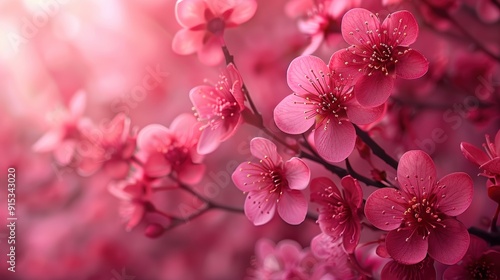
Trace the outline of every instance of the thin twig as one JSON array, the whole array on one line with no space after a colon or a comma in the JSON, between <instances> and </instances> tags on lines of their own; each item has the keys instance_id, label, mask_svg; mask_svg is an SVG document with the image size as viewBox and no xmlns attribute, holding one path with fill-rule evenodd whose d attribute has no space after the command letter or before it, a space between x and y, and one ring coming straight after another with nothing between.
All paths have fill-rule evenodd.
<instances>
[{"instance_id":1,"label":"thin twig","mask_svg":"<svg viewBox=\"0 0 500 280\"><path fill-rule=\"evenodd\" d=\"M369 134L364 131L357 126L358 125L353 124L355 128L356 132L356 134L360 137L362 141L368 145L376 156L377 156L385 162L390 166L395 169L397 169L398 163L397 161L388 154L386 153L384 149L377 144L369 135Z\"/></svg>"}]
</instances>

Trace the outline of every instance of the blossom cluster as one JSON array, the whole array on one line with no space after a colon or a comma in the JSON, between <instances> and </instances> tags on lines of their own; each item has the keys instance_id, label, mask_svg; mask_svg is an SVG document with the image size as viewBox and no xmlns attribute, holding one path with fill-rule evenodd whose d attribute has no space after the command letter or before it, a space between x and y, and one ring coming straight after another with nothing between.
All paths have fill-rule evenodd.
<instances>
[{"instance_id":1,"label":"blossom cluster","mask_svg":"<svg viewBox=\"0 0 500 280\"><path fill-rule=\"evenodd\" d=\"M119 277L115 272L126 266L144 279L497 279L500 275L500 236L497 224L500 213L500 92L495 82L500 72L500 52L492 35L500 23L500 5L486 0L473 5L465 0L433 1L298 0L268 1L245 0L179 0L162 6L169 14L150 3L139 8L154 20L136 14L137 26L112 15L104 31L125 23L144 47L144 55L131 56L117 45L85 53L86 39L93 33L53 12L54 27L71 45L60 48L61 53L81 53L78 63L89 67L94 76L65 78L57 63L50 64L51 82L38 87L43 91L55 88L62 92L60 102L21 121L39 125L17 137L25 147L6 152L9 166L29 167L34 171L25 182L38 199L29 202L26 213L49 213L42 223L66 221L73 229L62 229L58 236L70 245L68 251L57 251L50 241L51 231L42 230L41 236L29 242L44 249L22 260L23 265L33 267L33 273L23 271L19 279L61 279L81 272L82 279ZM44 253L66 258L58 270L40 261ZM133 3L109 8L124 17L134 15ZM143 64L165 62L146 69L146 76L138 78L128 73ZM110 59L99 65L116 74L108 76L86 61ZM97 256L112 268L111 275L102 272L109 266L84 262ZM121 258L127 249L147 260L134 264L135 257ZM138 80L128 95L122 96L128 80ZM76 234L74 228L89 228L100 234ZM44 39L35 46L44 50L44 59L54 54L44 48ZM125 36L120 42L125 46L135 41ZM102 111L103 104L114 109L111 114ZM0 121L0 126L13 132L14 128ZM16 142L0 137L7 146ZM58 19L68 24L58 28ZM83 34L78 40L71 33ZM112 65L125 59L127 63Z\"/></svg>"}]
</instances>

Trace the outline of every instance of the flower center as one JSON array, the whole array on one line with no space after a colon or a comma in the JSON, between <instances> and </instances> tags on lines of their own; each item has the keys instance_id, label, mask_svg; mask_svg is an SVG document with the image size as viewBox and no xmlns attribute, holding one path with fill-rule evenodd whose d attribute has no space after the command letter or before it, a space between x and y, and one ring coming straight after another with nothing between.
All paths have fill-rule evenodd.
<instances>
[{"instance_id":1,"label":"flower center","mask_svg":"<svg viewBox=\"0 0 500 280\"><path fill-rule=\"evenodd\" d=\"M483 258L480 258L480 259L471 264L467 266L467 269L472 280L473 279L497 279L498 277L499 276L495 274L493 267L493 265L495 264L486 262Z\"/></svg>"},{"instance_id":2,"label":"flower center","mask_svg":"<svg viewBox=\"0 0 500 280\"><path fill-rule=\"evenodd\" d=\"M321 71L317 74L311 69L311 76L307 75L305 76L316 92L314 93L299 85L305 91L310 94L301 97L305 99L305 102L301 102L301 104L310 105L313 107L309 110L303 111L306 115L305 119L310 119L319 115L323 117L329 117L328 123L332 119L336 119L340 125L341 121L347 118L347 106L344 105L353 98L353 87L350 86L350 77L344 78L340 73L337 78L332 76L336 73L325 73ZM295 102L297 105L299 102Z\"/></svg>"},{"instance_id":3,"label":"flower center","mask_svg":"<svg viewBox=\"0 0 500 280\"><path fill-rule=\"evenodd\" d=\"M223 19L216 17L208 21L207 26L207 30L212 33L215 34L222 34L224 30L225 26L225 23Z\"/></svg>"},{"instance_id":4,"label":"flower center","mask_svg":"<svg viewBox=\"0 0 500 280\"><path fill-rule=\"evenodd\" d=\"M420 200L416 197L411 198L407 203L407 208L403 214L404 216L404 221L401 227L415 228L416 233L424 239L428 237L431 233L432 229L434 229L438 226L446 227L446 225L442 224L441 214L435 209L436 204L436 200L435 196L428 198L424 195ZM407 242L409 239L407 237Z\"/></svg>"}]
</instances>

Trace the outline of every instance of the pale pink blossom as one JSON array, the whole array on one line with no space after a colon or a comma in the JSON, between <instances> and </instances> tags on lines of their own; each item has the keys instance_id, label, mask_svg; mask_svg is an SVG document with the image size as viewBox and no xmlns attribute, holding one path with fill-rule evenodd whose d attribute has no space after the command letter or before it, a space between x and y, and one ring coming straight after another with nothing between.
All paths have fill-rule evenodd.
<instances>
[{"instance_id":1,"label":"pale pink blossom","mask_svg":"<svg viewBox=\"0 0 500 280\"><path fill-rule=\"evenodd\" d=\"M282 157L278 154L276 145L267 139L256 137L251 140L250 145L251 154L259 160L259 162L252 162L250 161L242 163L238 166L232 175L232 179L236 186L244 192L249 192L244 206L245 216L256 225L261 225L269 222L275 213L276 209L283 220L290 224L299 224L304 221L307 213L307 201L302 191L308 186L310 178L310 172L309 168L301 159L294 157L284 163Z\"/></svg>"},{"instance_id":2,"label":"pale pink blossom","mask_svg":"<svg viewBox=\"0 0 500 280\"><path fill-rule=\"evenodd\" d=\"M356 8L347 12L342 19L342 34L346 42L352 46L335 52L329 66L350 74L356 77L356 97L361 105L370 107L382 105L388 98L393 90L396 77L407 79L415 79L424 75L428 69L428 62L424 56L417 51L408 47L416 41L419 29L416 20L409 11L399 11L388 15L382 24L378 16L365 9Z\"/></svg>"},{"instance_id":3,"label":"pale pink blossom","mask_svg":"<svg viewBox=\"0 0 500 280\"><path fill-rule=\"evenodd\" d=\"M175 11L177 22L184 28L175 34L172 44L174 52L183 55L187 55L197 52L201 62L210 65L215 65L222 61L223 57L223 53L221 47L223 41L222 37L225 29L235 27L249 20L255 14L257 7L257 2L254 0L178 0L176 4Z\"/></svg>"},{"instance_id":4,"label":"pale pink blossom","mask_svg":"<svg viewBox=\"0 0 500 280\"><path fill-rule=\"evenodd\" d=\"M320 58L313 56L301 56L291 61L287 74L287 83L294 93L284 98L277 106L274 111L274 119L279 129L290 134L300 134L305 132L315 124L314 139L316 148L320 156L331 162L339 162L347 158L354 149L356 138L355 128L352 123L359 124L368 124L380 118L384 112L384 105L371 108L363 108L356 99L351 77L328 67Z\"/></svg>"},{"instance_id":5,"label":"pale pink blossom","mask_svg":"<svg viewBox=\"0 0 500 280\"><path fill-rule=\"evenodd\" d=\"M152 191L151 182L147 181L142 175L139 175L125 180L114 182L109 185L109 191L115 196L121 200L120 213L123 219L126 223L126 230L129 231L136 227L143 219L146 213L154 208L152 204L151 205Z\"/></svg>"},{"instance_id":6,"label":"pale pink blossom","mask_svg":"<svg viewBox=\"0 0 500 280\"><path fill-rule=\"evenodd\" d=\"M307 48L303 51L303 55L311 54L316 51L321 44L325 41L328 43L333 43L339 39L341 39L340 28L340 23L342 15L348 10L359 5L361 1L358 0L334 1L330 0L292 0L286 4L286 11L288 15L293 17L302 15L298 22L298 26L300 31L310 36L311 40Z\"/></svg>"},{"instance_id":7,"label":"pale pink blossom","mask_svg":"<svg viewBox=\"0 0 500 280\"><path fill-rule=\"evenodd\" d=\"M242 112L245 108L244 102L245 100L242 88L243 82L239 73L233 64L229 64L226 70L220 75L220 79L215 86L197 86L191 90L189 96L193 104L196 111L195 115L200 122L204 123L197 148L199 154L207 154L212 152L219 146L221 142L225 141L235 133L237 128L243 121Z\"/></svg>"},{"instance_id":8,"label":"pale pink blossom","mask_svg":"<svg viewBox=\"0 0 500 280\"><path fill-rule=\"evenodd\" d=\"M278 244L274 244L271 240L265 239L261 239L257 241L255 248L255 265L252 277L251 279L268 280L285 279L291 279L304 280L311 279L311 269L314 265L317 262L308 249L302 249L298 243L292 240L281 240Z\"/></svg>"},{"instance_id":9,"label":"pale pink blossom","mask_svg":"<svg viewBox=\"0 0 500 280\"><path fill-rule=\"evenodd\" d=\"M361 221L359 215L360 210L363 200L363 196L361 188L358 182L350 176L343 177L341 183L343 188L341 192L335 184L329 179L324 177L316 178L311 181L311 202L315 202L320 206L319 213L318 222L322 232L330 236L335 240L342 238L343 243L343 248L349 253L353 253L359 241L361 230Z\"/></svg>"},{"instance_id":10,"label":"pale pink blossom","mask_svg":"<svg viewBox=\"0 0 500 280\"><path fill-rule=\"evenodd\" d=\"M395 260L404 264L415 264L422 261L428 255L435 260L444 264L455 264L462 258L467 250L469 242L469 235L465 226L454 217L464 212L472 202L473 184L470 176L465 173L460 172L449 174L440 180L436 180L436 170L433 160L423 151L416 150L407 152L401 157L397 170L397 179L399 183L400 189L385 188L377 190L368 197L365 208L365 214L368 220L375 226L383 230L389 231L386 238L386 246L388 254Z\"/></svg>"},{"instance_id":11,"label":"pale pink blossom","mask_svg":"<svg viewBox=\"0 0 500 280\"><path fill-rule=\"evenodd\" d=\"M173 174L181 182L187 184L194 184L199 182L203 176L205 169L205 165L201 164L202 157L196 151L196 147L200 134L200 126L195 117L189 114L182 114L173 120L170 129L158 124L152 124L147 126L140 130L137 137L137 144L139 151L137 155L143 164L144 171L146 175L154 178L161 177Z\"/></svg>"}]
</instances>

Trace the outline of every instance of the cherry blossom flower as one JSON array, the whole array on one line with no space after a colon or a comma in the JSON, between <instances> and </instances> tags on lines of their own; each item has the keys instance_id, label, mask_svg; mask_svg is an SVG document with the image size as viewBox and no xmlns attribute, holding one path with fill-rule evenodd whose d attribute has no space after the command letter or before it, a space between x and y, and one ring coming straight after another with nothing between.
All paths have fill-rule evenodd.
<instances>
[{"instance_id":1,"label":"cherry blossom flower","mask_svg":"<svg viewBox=\"0 0 500 280\"><path fill-rule=\"evenodd\" d=\"M90 173L97 170L102 167L108 174L114 178L122 178L126 176L129 170L129 166L130 160L135 150L136 143L135 138L130 133L130 120L125 114L121 113L113 118L109 123L94 128L83 131L87 138L82 142L81 147L86 147L80 167L84 167Z\"/></svg>"},{"instance_id":2,"label":"cherry blossom flower","mask_svg":"<svg viewBox=\"0 0 500 280\"><path fill-rule=\"evenodd\" d=\"M311 251L318 261L314 268L314 272L311 279L355 279L356 273L352 266L348 256L343 248L341 240L337 239L327 234L322 233L311 239Z\"/></svg>"},{"instance_id":3,"label":"cherry blossom flower","mask_svg":"<svg viewBox=\"0 0 500 280\"><path fill-rule=\"evenodd\" d=\"M222 38L225 29L238 26L252 18L256 11L257 6L257 2L253 0L178 0L176 4L175 11L177 22L184 28L175 34L172 44L174 52L183 55L187 55L197 52L199 60L203 63L209 65L215 65L222 61L223 55L221 48Z\"/></svg>"},{"instance_id":4,"label":"cherry blossom flower","mask_svg":"<svg viewBox=\"0 0 500 280\"><path fill-rule=\"evenodd\" d=\"M341 39L340 28L340 21L343 14L351 8L359 6L360 2L359 0L340 1L324 0L314 1L316 0L292 0L286 4L286 11L289 16L294 17L302 15L297 25L302 33L310 35L311 41L307 48L301 53L304 55L312 54L325 41L332 44L339 39Z\"/></svg>"},{"instance_id":5,"label":"cherry blossom flower","mask_svg":"<svg viewBox=\"0 0 500 280\"><path fill-rule=\"evenodd\" d=\"M84 163L82 165L82 154L86 153L84 144L86 140L85 133L94 127L90 119L83 117L86 105L86 93L83 91L78 91L69 102L68 109L64 109L54 112L54 124L51 130L44 134L31 148L36 152L52 152L57 163L62 166L70 166L75 167L80 171L81 175L88 175L97 169L94 169L89 173Z\"/></svg>"},{"instance_id":6,"label":"cherry blossom flower","mask_svg":"<svg viewBox=\"0 0 500 280\"><path fill-rule=\"evenodd\" d=\"M316 261L308 249L302 249L298 243L292 240L282 240L276 246L271 240L265 239L260 239L256 244L255 252L256 256L255 269L253 272L253 279L267 280L282 279L310 279L310 269Z\"/></svg>"},{"instance_id":7,"label":"cherry blossom flower","mask_svg":"<svg viewBox=\"0 0 500 280\"><path fill-rule=\"evenodd\" d=\"M356 138L355 130L353 124L368 124L380 118L384 112L384 105L372 108L365 108L359 105L353 92L352 77L344 75L328 68L326 64L319 58L314 56L301 56L291 61L287 74L287 81L289 86L295 93L286 97L278 104L274 111L274 119L278 128L287 133L294 134L300 134L305 132L315 123L314 141L319 155L328 161L339 162L348 157L354 149Z\"/></svg>"},{"instance_id":8,"label":"cherry blossom flower","mask_svg":"<svg viewBox=\"0 0 500 280\"><path fill-rule=\"evenodd\" d=\"M145 127L138 133L137 140L137 144L139 151L137 156L143 163L144 171L147 176L154 177L160 177L169 175L174 172L178 180L186 184L194 184L200 182L205 170L205 165L200 164L202 157L196 151L196 147L200 134L200 124L196 121L195 117L189 114L182 114L173 120L170 129L158 124L152 124Z\"/></svg>"},{"instance_id":9,"label":"cherry blossom flower","mask_svg":"<svg viewBox=\"0 0 500 280\"><path fill-rule=\"evenodd\" d=\"M244 95L242 89L242 79L239 73L233 64L229 64L226 69L225 73L222 73L218 82L215 86L197 86L191 90L189 96L197 112L196 115L199 121L205 123L201 128L202 130L199 142L197 148L198 153L203 154L207 154L212 152L219 146L221 142L225 141L235 133L238 126L242 123L243 119L241 112L245 109L244 100Z\"/></svg>"},{"instance_id":10,"label":"cherry blossom flower","mask_svg":"<svg viewBox=\"0 0 500 280\"><path fill-rule=\"evenodd\" d=\"M151 210L153 206L150 201L152 196L152 189L150 182L146 181L142 175L136 175L134 177L111 183L109 186L109 191L123 202L120 207L120 213L123 219L127 222L126 226L126 230L129 231L136 227L143 219L147 211Z\"/></svg>"},{"instance_id":11,"label":"cherry blossom flower","mask_svg":"<svg viewBox=\"0 0 500 280\"><path fill-rule=\"evenodd\" d=\"M471 234L470 244L467 253L459 263L446 269L443 275L443 279L458 279L462 280L485 279L498 279L500 276L500 252L489 247L486 241Z\"/></svg>"},{"instance_id":12,"label":"cherry blossom flower","mask_svg":"<svg viewBox=\"0 0 500 280\"><path fill-rule=\"evenodd\" d=\"M368 197L365 208L365 214L368 220L375 226L383 230L389 231L386 238L386 246L388 254L395 260L404 264L415 264L424 260L427 254L435 260L444 264L455 264L462 258L466 251L469 243L469 235L465 226L453 217L463 213L471 204L473 192L473 184L469 175L459 172L450 174L436 181L436 168L431 158L423 151L415 150L406 152L401 158L397 170L397 179L401 188L397 189L386 188L377 190Z\"/></svg>"},{"instance_id":13,"label":"cherry blossom flower","mask_svg":"<svg viewBox=\"0 0 500 280\"><path fill-rule=\"evenodd\" d=\"M431 280L436 280L436 271L434 267L434 261L431 257L426 257L422 261L415 264L408 265L397 262L393 260L387 263L382 270L381 275L381 279L394 280L404 279L413 280L418 280L422 279Z\"/></svg>"},{"instance_id":14,"label":"cherry blossom flower","mask_svg":"<svg viewBox=\"0 0 500 280\"><path fill-rule=\"evenodd\" d=\"M494 142L491 142L489 135L486 135L486 142L483 146L485 153L471 144L466 142L461 142L461 150L465 157L470 161L478 165L480 169L485 172L481 174L489 179L487 183L488 191L488 196L493 200L500 204L500 129L495 136Z\"/></svg>"},{"instance_id":15,"label":"cherry blossom flower","mask_svg":"<svg viewBox=\"0 0 500 280\"><path fill-rule=\"evenodd\" d=\"M361 8L356 8L347 12L342 19L342 34L346 42L352 46L335 52L329 66L352 75L356 78L356 97L361 105L371 107L383 104L389 97L393 89L396 77L407 79L415 79L424 75L428 69L428 62L424 56L417 51L408 47L417 40L418 32L418 25L412 14L407 11L399 11L388 15L386 19L381 23L378 17L369 11Z\"/></svg>"},{"instance_id":16,"label":"cherry blossom flower","mask_svg":"<svg viewBox=\"0 0 500 280\"><path fill-rule=\"evenodd\" d=\"M359 241L361 228L359 213L363 200L363 196L361 188L358 182L350 176L345 176L341 182L343 189L342 194L336 185L330 179L322 177L311 180L311 201L320 204L318 222L322 232L330 236L335 240L342 237L344 250L349 253L353 253Z\"/></svg>"},{"instance_id":17,"label":"cherry blossom flower","mask_svg":"<svg viewBox=\"0 0 500 280\"><path fill-rule=\"evenodd\" d=\"M274 215L277 207L278 214L285 222L296 225L304 221L307 213L307 201L302 191L308 186L310 179L310 172L309 168L301 159L294 157L284 163L281 156L278 154L276 145L267 139L256 137L251 140L250 145L251 154L260 161L257 163L249 161L240 164L236 169L232 175L232 179L236 186L244 192L249 192L244 206L245 216L256 225L261 225L269 222Z\"/></svg>"}]
</instances>

